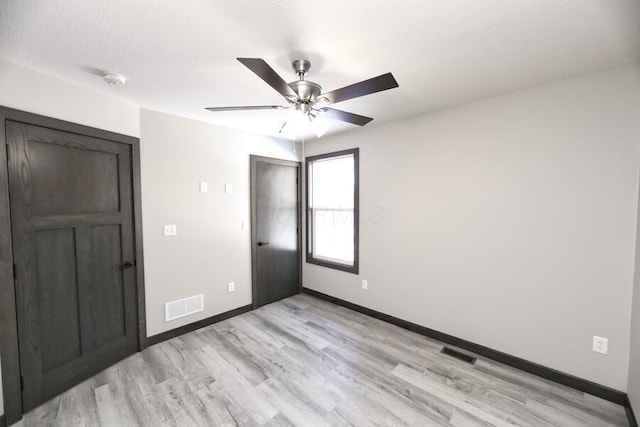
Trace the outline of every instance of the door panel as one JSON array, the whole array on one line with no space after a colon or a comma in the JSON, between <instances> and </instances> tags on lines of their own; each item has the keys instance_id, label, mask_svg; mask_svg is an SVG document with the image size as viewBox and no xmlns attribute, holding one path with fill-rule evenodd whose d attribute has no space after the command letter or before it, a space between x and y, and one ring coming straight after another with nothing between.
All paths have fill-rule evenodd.
<instances>
[{"instance_id":1,"label":"door panel","mask_svg":"<svg viewBox=\"0 0 640 427\"><path fill-rule=\"evenodd\" d=\"M42 369L44 373L81 355L80 337L78 293L75 259L75 233L73 229L41 230L34 233L35 241L35 261L36 274L37 310L39 314L40 342L42 357Z\"/></svg>"},{"instance_id":2,"label":"door panel","mask_svg":"<svg viewBox=\"0 0 640 427\"><path fill-rule=\"evenodd\" d=\"M90 293L91 300L89 312L92 324L91 348L105 344L125 334L125 314L124 307L122 271L112 267L121 265L123 258L121 254L121 228L117 225L91 226L91 235L93 251L92 274L93 279L90 283Z\"/></svg>"},{"instance_id":3,"label":"door panel","mask_svg":"<svg viewBox=\"0 0 640 427\"><path fill-rule=\"evenodd\" d=\"M254 270L254 304L259 306L279 300L300 292L300 278L299 199L299 163L252 157L252 223Z\"/></svg>"},{"instance_id":4,"label":"door panel","mask_svg":"<svg viewBox=\"0 0 640 427\"><path fill-rule=\"evenodd\" d=\"M125 261L134 262L131 155L131 145L14 122L6 121L8 147L13 246L17 277L15 283L21 369L23 380L23 410L27 411L135 351L137 347L136 277L133 269L120 269Z\"/></svg>"},{"instance_id":5,"label":"door panel","mask_svg":"<svg viewBox=\"0 0 640 427\"><path fill-rule=\"evenodd\" d=\"M118 175L118 156L113 153L107 153L81 148L74 148L66 146L60 146L42 142L28 141L27 152L29 157L31 176L32 201L31 212L35 215L69 214L74 213L98 213L117 212L119 208ZM101 191L92 191L98 187ZM50 196L55 193L55 197Z\"/></svg>"}]
</instances>

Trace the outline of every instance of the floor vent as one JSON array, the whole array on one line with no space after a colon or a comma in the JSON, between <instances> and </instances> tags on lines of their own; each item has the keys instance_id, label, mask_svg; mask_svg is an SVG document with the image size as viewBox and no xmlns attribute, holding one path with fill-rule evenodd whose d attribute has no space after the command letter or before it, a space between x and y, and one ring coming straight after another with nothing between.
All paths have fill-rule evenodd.
<instances>
[{"instance_id":1,"label":"floor vent","mask_svg":"<svg viewBox=\"0 0 640 427\"><path fill-rule=\"evenodd\" d=\"M465 362L473 365L475 363L476 359L476 358L463 353L457 351L446 346L442 348L441 353L455 358Z\"/></svg>"},{"instance_id":2,"label":"floor vent","mask_svg":"<svg viewBox=\"0 0 640 427\"><path fill-rule=\"evenodd\" d=\"M192 314L203 311L203 294L198 295L170 302L165 304L165 318L167 322Z\"/></svg>"}]
</instances>

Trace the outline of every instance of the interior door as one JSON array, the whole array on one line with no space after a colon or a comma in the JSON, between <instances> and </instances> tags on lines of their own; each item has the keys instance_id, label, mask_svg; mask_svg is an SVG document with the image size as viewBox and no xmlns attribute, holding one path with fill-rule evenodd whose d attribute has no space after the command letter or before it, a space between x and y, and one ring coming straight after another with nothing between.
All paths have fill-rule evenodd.
<instances>
[{"instance_id":1,"label":"interior door","mask_svg":"<svg viewBox=\"0 0 640 427\"><path fill-rule=\"evenodd\" d=\"M138 347L133 222L131 147L126 144L10 121L6 121L13 246L16 276L15 280L23 406L25 412L136 351Z\"/></svg>"},{"instance_id":2,"label":"interior door","mask_svg":"<svg viewBox=\"0 0 640 427\"><path fill-rule=\"evenodd\" d=\"M261 306L299 293L301 288L300 277L301 264L300 247L300 164L295 162L251 156L252 257L253 295L254 307Z\"/></svg>"}]
</instances>

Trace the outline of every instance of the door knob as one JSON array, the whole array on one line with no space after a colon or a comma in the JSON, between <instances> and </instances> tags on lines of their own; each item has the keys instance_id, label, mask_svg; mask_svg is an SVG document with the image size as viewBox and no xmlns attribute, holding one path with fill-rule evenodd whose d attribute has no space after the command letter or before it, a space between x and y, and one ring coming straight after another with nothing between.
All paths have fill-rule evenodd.
<instances>
[{"instance_id":1,"label":"door knob","mask_svg":"<svg viewBox=\"0 0 640 427\"><path fill-rule=\"evenodd\" d=\"M269 243L270 242L266 242L258 241L257 245L260 246L268 245Z\"/></svg>"},{"instance_id":2,"label":"door knob","mask_svg":"<svg viewBox=\"0 0 640 427\"><path fill-rule=\"evenodd\" d=\"M119 267L121 268L119 269L123 270L128 269L134 266L134 264L129 261L127 261Z\"/></svg>"}]
</instances>

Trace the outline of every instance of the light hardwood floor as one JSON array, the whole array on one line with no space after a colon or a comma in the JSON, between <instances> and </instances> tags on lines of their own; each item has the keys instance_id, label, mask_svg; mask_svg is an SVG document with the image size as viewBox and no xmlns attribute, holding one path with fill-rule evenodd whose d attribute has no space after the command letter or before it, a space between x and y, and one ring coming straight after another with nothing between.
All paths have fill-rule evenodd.
<instances>
[{"instance_id":1,"label":"light hardwood floor","mask_svg":"<svg viewBox=\"0 0 640 427\"><path fill-rule=\"evenodd\" d=\"M414 333L306 295L298 295L154 346L132 356L28 413L18 425L93 426L256 426L362 426L373 425L396 426L627 426L623 407L479 357L473 366L440 353L443 344Z\"/></svg>"}]
</instances>

